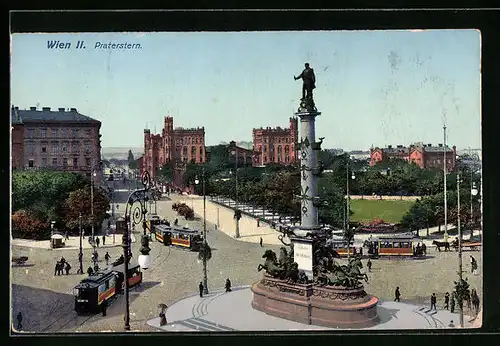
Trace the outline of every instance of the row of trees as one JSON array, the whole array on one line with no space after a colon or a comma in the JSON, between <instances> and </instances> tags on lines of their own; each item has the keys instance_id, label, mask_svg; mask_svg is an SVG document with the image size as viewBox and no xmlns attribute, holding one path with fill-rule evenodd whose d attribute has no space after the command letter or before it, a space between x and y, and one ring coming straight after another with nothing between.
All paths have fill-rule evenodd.
<instances>
[{"instance_id":1,"label":"row of trees","mask_svg":"<svg viewBox=\"0 0 500 346\"><path fill-rule=\"evenodd\" d=\"M13 232L16 237L35 239L48 239L50 236L51 222L55 220L55 228L78 233L80 219L83 228L100 227L104 219L108 216L107 212L110 207L110 202L106 193L97 186L94 186L93 206L94 212L94 218L91 217L91 190L90 181L79 174L66 172L48 171L13 171L12 180L12 212Z\"/></svg>"}]
</instances>

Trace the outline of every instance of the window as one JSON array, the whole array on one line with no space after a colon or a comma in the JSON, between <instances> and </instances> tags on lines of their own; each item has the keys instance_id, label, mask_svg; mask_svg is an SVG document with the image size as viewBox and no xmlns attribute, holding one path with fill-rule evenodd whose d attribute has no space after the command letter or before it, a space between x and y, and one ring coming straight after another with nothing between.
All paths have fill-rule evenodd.
<instances>
[{"instance_id":1,"label":"window","mask_svg":"<svg viewBox=\"0 0 500 346\"><path fill-rule=\"evenodd\" d=\"M42 167L47 167L47 159L48 158L44 157L42 159Z\"/></svg>"},{"instance_id":2,"label":"window","mask_svg":"<svg viewBox=\"0 0 500 346\"><path fill-rule=\"evenodd\" d=\"M30 167L34 167L34 161L35 160L31 159L30 158L28 166Z\"/></svg>"},{"instance_id":3,"label":"window","mask_svg":"<svg viewBox=\"0 0 500 346\"><path fill-rule=\"evenodd\" d=\"M78 167L78 158L73 158L73 166L74 168Z\"/></svg>"},{"instance_id":4,"label":"window","mask_svg":"<svg viewBox=\"0 0 500 346\"><path fill-rule=\"evenodd\" d=\"M88 168L89 167L91 166L91 161L89 157L85 157L85 164Z\"/></svg>"},{"instance_id":5,"label":"window","mask_svg":"<svg viewBox=\"0 0 500 346\"><path fill-rule=\"evenodd\" d=\"M55 168L56 168L58 163L58 159L56 158L52 158L52 167Z\"/></svg>"},{"instance_id":6,"label":"window","mask_svg":"<svg viewBox=\"0 0 500 346\"><path fill-rule=\"evenodd\" d=\"M46 153L47 151L47 149L46 144L42 144L42 145L41 149L42 153Z\"/></svg>"},{"instance_id":7,"label":"window","mask_svg":"<svg viewBox=\"0 0 500 346\"><path fill-rule=\"evenodd\" d=\"M59 150L59 146L58 142L52 142L52 146L51 144L52 150L52 154L57 154Z\"/></svg>"},{"instance_id":8,"label":"window","mask_svg":"<svg viewBox=\"0 0 500 346\"><path fill-rule=\"evenodd\" d=\"M52 137L57 138L59 135L59 129L57 128L52 128L51 133L52 131Z\"/></svg>"},{"instance_id":9,"label":"window","mask_svg":"<svg viewBox=\"0 0 500 346\"><path fill-rule=\"evenodd\" d=\"M201 159L203 156L203 147L200 146L199 149L199 155Z\"/></svg>"},{"instance_id":10,"label":"window","mask_svg":"<svg viewBox=\"0 0 500 346\"><path fill-rule=\"evenodd\" d=\"M77 141L73 142L72 143L72 150L71 148L72 153L77 154L79 153L79 142L75 142Z\"/></svg>"},{"instance_id":11,"label":"window","mask_svg":"<svg viewBox=\"0 0 500 346\"><path fill-rule=\"evenodd\" d=\"M41 131L41 136L42 138L46 138L47 136L47 130L46 128L42 128Z\"/></svg>"},{"instance_id":12,"label":"window","mask_svg":"<svg viewBox=\"0 0 500 346\"><path fill-rule=\"evenodd\" d=\"M68 150L69 143L67 142L63 142L62 145L62 152L66 153Z\"/></svg>"},{"instance_id":13,"label":"window","mask_svg":"<svg viewBox=\"0 0 500 346\"><path fill-rule=\"evenodd\" d=\"M35 132L33 128L29 129L27 129L27 137L32 138L34 137L34 132Z\"/></svg>"},{"instance_id":14,"label":"window","mask_svg":"<svg viewBox=\"0 0 500 346\"><path fill-rule=\"evenodd\" d=\"M72 136L75 138L79 136L79 129L77 129L73 128L72 131Z\"/></svg>"},{"instance_id":15,"label":"window","mask_svg":"<svg viewBox=\"0 0 500 346\"><path fill-rule=\"evenodd\" d=\"M84 143L85 149L85 153L90 153L91 151L91 146L89 141L87 141Z\"/></svg>"},{"instance_id":16,"label":"window","mask_svg":"<svg viewBox=\"0 0 500 346\"><path fill-rule=\"evenodd\" d=\"M33 142L28 142L27 145L27 152L29 155L33 155L35 152L35 147Z\"/></svg>"},{"instance_id":17,"label":"window","mask_svg":"<svg viewBox=\"0 0 500 346\"><path fill-rule=\"evenodd\" d=\"M63 167L66 168L68 167L68 159L67 158L63 158Z\"/></svg>"},{"instance_id":18,"label":"window","mask_svg":"<svg viewBox=\"0 0 500 346\"><path fill-rule=\"evenodd\" d=\"M92 132L91 129L86 129L85 132L85 136L87 137L91 137Z\"/></svg>"}]
</instances>

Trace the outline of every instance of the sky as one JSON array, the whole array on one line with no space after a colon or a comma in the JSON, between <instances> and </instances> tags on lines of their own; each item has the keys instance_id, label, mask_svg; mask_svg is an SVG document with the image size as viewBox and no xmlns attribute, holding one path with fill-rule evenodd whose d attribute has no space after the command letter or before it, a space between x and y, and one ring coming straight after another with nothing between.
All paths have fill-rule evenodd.
<instances>
[{"instance_id":1,"label":"sky","mask_svg":"<svg viewBox=\"0 0 500 346\"><path fill-rule=\"evenodd\" d=\"M11 103L21 109L27 109L31 106L77 108L79 112L102 122L102 147L137 147L143 145L143 130L148 127L154 133L160 133L167 115L174 116L174 127L205 127L206 146L232 141L252 141L252 128L265 127L288 127L289 119L298 108L303 82L294 80L308 61L316 74L315 104L322 113L316 120L316 137L325 137L322 148L341 148L345 150L368 150L371 146L406 145L416 142L443 144L443 125L447 125L447 144L461 149L481 147L480 60L480 32L475 30L446 30L404 31L382 31L230 32L27 34L13 34L11 45ZM140 44L140 49L109 49L95 48L97 42ZM48 41L71 42L70 49L49 49ZM77 41L84 41L85 48L76 48Z\"/></svg>"}]
</instances>

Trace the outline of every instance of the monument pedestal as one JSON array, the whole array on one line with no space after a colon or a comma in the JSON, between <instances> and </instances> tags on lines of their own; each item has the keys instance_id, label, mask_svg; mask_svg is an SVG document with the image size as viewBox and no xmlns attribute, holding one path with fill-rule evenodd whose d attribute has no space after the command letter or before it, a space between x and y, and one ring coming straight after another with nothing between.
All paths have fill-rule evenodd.
<instances>
[{"instance_id":1,"label":"monument pedestal","mask_svg":"<svg viewBox=\"0 0 500 346\"><path fill-rule=\"evenodd\" d=\"M377 324L379 320L377 310L378 298L366 294L362 286L354 289L339 288L330 286L321 287L310 284L293 284L265 275L263 279L252 286L253 298L252 307L267 314L278 317L306 324L337 328L365 328Z\"/></svg>"}]
</instances>

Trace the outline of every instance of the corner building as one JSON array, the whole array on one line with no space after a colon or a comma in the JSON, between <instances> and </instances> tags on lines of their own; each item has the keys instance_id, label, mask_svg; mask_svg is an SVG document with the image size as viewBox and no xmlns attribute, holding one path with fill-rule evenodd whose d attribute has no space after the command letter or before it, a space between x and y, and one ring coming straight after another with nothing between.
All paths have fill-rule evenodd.
<instances>
[{"instance_id":1,"label":"corner building","mask_svg":"<svg viewBox=\"0 0 500 346\"><path fill-rule=\"evenodd\" d=\"M174 128L173 123L173 117L167 115L164 119L164 127L161 134L152 134L149 129L144 129L144 154L142 164L142 169L149 172L152 178L155 179L157 170L165 164L170 162L174 163L179 167L178 163L185 164L190 163L201 164L206 162L205 133L204 127L190 128L182 128L180 127ZM174 184L178 186L180 179L174 170Z\"/></svg>"},{"instance_id":2,"label":"corner building","mask_svg":"<svg viewBox=\"0 0 500 346\"><path fill-rule=\"evenodd\" d=\"M254 152L252 166L264 166L270 164L290 165L295 163L298 158L298 150L296 150L296 143L298 143L298 119L292 116L289 120L290 128L283 128L279 127L273 128L269 127L265 128L253 128L253 148Z\"/></svg>"}]
</instances>

